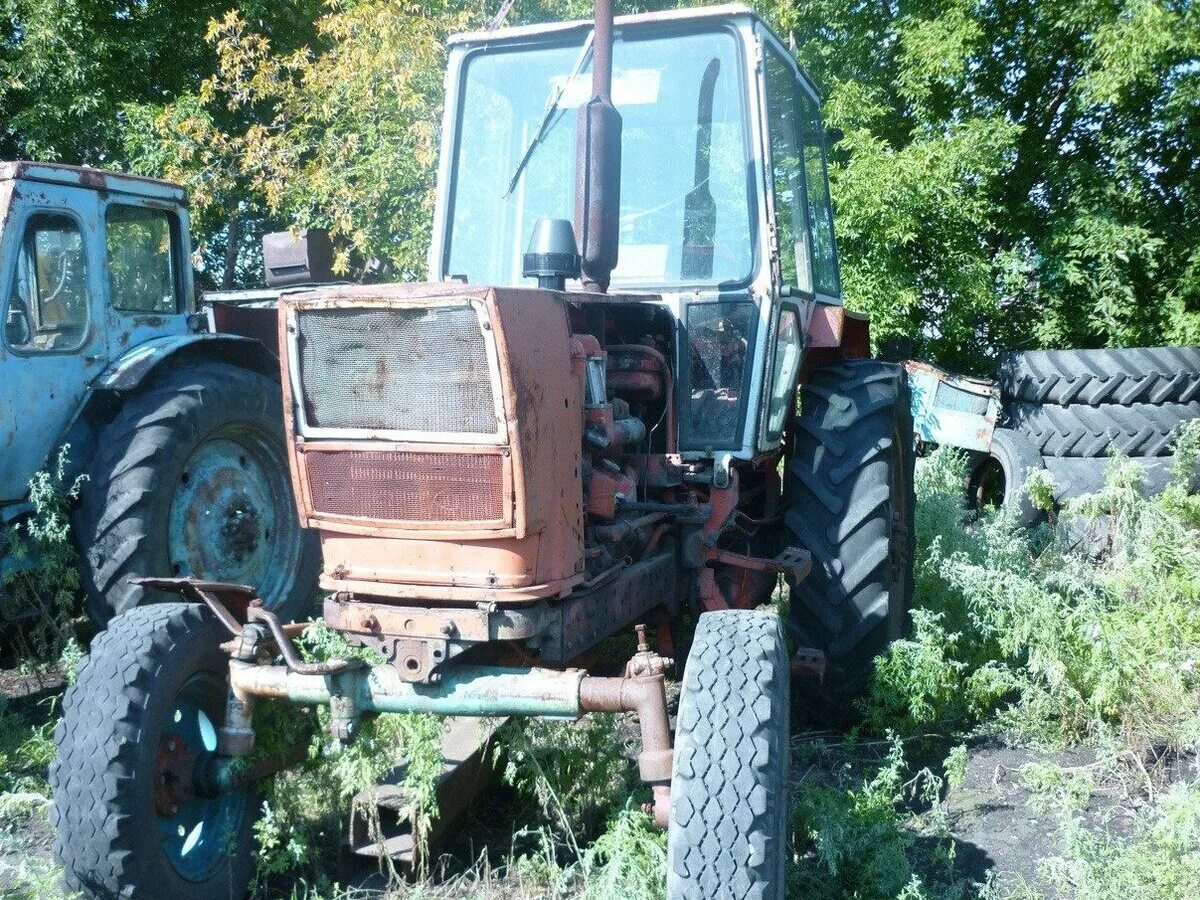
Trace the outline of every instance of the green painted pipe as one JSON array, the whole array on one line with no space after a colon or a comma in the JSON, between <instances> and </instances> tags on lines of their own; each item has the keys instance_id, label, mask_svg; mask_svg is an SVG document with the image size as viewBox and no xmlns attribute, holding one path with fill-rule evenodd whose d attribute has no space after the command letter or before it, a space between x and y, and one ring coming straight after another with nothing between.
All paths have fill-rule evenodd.
<instances>
[{"instance_id":1,"label":"green painted pipe","mask_svg":"<svg viewBox=\"0 0 1200 900\"><path fill-rule=\"evenodd\" d=\"M231 667L231 685L236 695L288 699L299 704L330 705L332 696L347 697L357 712L416 712L455 716L522 716L577 717L581 715L579 687L584 674L580 669L566 672L540 668L513 668L478 666L452 666L444 673L442 681L432 686L405 682L391 664L350 670L332 675L306 675L294 673L283 666L235 665Z\"/></svg>"}]
</instances>

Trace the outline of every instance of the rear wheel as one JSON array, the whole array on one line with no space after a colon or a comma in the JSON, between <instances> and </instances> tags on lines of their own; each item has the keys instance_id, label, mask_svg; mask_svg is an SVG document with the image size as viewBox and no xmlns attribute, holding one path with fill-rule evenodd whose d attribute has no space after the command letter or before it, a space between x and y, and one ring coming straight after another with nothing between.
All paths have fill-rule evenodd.
<instances>
[{"instance_id":1,"label":"rear wheel","mask_svg":"<svg viewBox=\"0 0 1200 900\"><path fill-rule=\"evenodd\" d=\"M165 603L132 610L114 619L107 630L97 636L74 684L65 694L63 718L56 729L57 756L49 774L54 794L52 817L57 833L55 849L69 887L87 897L164 898L187 900L244 896L253 868L253 796L248 790L199 799L182 789L216 749L217 731L223 720L228 660L218 645L228 635L208 610L196 605Z\"/></svg>"},{"instance_id":2,"label":"rear wheel","mask_svg":"<svg viewBox=\"0 0 1200 900\"><path fill-rule=\"evenodd\" d=\"M1029 470L1043 468L1042 458L1035 447L1022 435L1007 429L995 429L988 452L977 457L967 476L967 505L974 510L988 507L1008 507L1016 525L1023 527L1033 526L1042 516L1030 497L1027 488Z\"/></svg>"},{"instance_id":3,"label":"rear wheel","mask_svg":"<svg viewBox=\"0 0 1200 900\"><path fill-rule=\"evenodd\" d=\"M667 897L671 900L750 897L779 900L785 897L786 827L786 785L789 761L789 678L786 648L780 618L772 612L731 610L700 615L682 681L675 740L668 847Z\"/></svg>"},{"instance_id":4,"label":"rear wheel","mask_svg":"<svg viewBox=\"0 0 1200 900\"><path fill-rule=\"evenodd\" d=\"M872 360L856 360L815 371L804 385L789 467L789 509L785 517L788 539L810 550L813 568L806 578L791 584L788 628L795 647L819 651L826 661L823 678L813 674L796 685L795 696L804 713L820 721L841 725L853 718L853 701L870 682L874 658L903 633L911 594L914 544L914 458L909 386L903 366Z\"/></svg>"},{"instance_id":5,"label":"rear wheel","mask_svg":"<svg viewBox=\"0 0 1200 900\"><path fill-rule=\"evenodd\" d=\"M315 596L319 557L314 536L301 529L284 451L281 396L277 380L222 362L182 367L129 401L104 432L82 491L77 528L90 616L98 624L145 601L148 592L133 581L140 576L191 577L254 586L267 607L286 619L302 618Z\"/></svg>"},{"instance_id":6,"label":"rear wheel","mask_svg":"<svg viewBox=\"0 0 1200 900\"><path fill-rule=\"evenodd\" d=\"M1154 347L1146 348L1076 350L1049 350L1004 354L1001 359L998 378L1005 401L1020 401L1040 404L1097 406L1102 404L1125 405L1136 403L1160 404L1168 402L1185 403L1200 398L1200 347Z\"/></svg>"}]
</instances>

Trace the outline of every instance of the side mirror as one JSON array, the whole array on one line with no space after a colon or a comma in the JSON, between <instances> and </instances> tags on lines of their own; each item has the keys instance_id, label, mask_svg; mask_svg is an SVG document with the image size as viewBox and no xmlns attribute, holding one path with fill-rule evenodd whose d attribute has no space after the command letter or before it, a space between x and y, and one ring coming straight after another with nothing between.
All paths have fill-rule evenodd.
<instances>
[{"instance_id":1,"label":"side mirror","mask_svg":"<svg viewBox=\"0 0 1200 900\"><path fill-rule=\"evenodd\" d=\"M25 311L15 308L10 308L7 314L5 326L5 340L10 346L19 347L27 345L31 341L32 334L28 316Z\"/></svg>"},{"instance_id":2,"label":"side mirror","mask_svg":"<svg viewBox=\"0 0 1200 900\"><path fill-rule=\"evenodd\" d=\"M832 127L826 129L826 146L829 147L834 145L843 140L845 136L844 131L840 128Z\"/></svg>"}]
</instances>

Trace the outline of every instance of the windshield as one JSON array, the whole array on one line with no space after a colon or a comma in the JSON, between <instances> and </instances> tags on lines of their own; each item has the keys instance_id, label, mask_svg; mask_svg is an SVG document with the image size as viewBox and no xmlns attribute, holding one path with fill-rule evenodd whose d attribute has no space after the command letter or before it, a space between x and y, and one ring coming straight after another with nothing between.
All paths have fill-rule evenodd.
<instances>
[{"instance_id":1,"label":"windshield","mask_svg":"<svg viewBox=\"0 0 1200 900\"><path fill-rule=\"evenodd\" d=\"M614 50L614 101L623 117L619 264L612 278L614 285L651 286L730 283L748 280L753 266L751 180L738 43L731 33L718 31L617 40ZM450 219L445 275L466 277L473 283L511 285L535 282L521 277L521 258L538 218L573 219L577 109L590 98L590 51L578 44L496 51L471 55L464 67L462 97L449 210Z\"/></svg>"}]
</instances>

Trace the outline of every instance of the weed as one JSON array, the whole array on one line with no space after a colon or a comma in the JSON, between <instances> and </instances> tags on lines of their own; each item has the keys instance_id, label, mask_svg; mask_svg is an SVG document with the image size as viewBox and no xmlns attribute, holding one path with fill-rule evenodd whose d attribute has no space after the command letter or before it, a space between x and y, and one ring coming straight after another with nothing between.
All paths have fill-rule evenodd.
<instances>
[{"instance_id":1,"label":"weed","mask_svg":"<svg viewBox=\"0 0 1200 900\"><path fill-rule=\"evenodd\" d=\"M657 900L661 895L666 876L666 835L654 827L650 816L636 807L632 800L627 800L624 806L611 818L605 831L581 856L580 869L586 885L585 897L589 900Z\"/></svg>"},{"instance_id":2,"label":"weed","mask_svg":"<svg viewBox=\"0 0 1200 900\"><path fill-rule=\"evenodd\" d=\"M1115 838L1089 827L1079 818L1070 818L1064 826L1063 853L1043 861L1042 874L1054 894L1080 900L1176 900L1195 895L1196 884L1200 884L1200 783L1175 783L1153 804L1135 815L1131 836L1127 839ZM991 896L1014 900L1047 900L1047 894L1026 885L1006 893L996 892Z\"/></svg>"},{"instance_id":3,"label":"weed","mask_svg":"<svg viewBox=\"0 0 1200 900\"><path fill-rule=\"evenodd\" d=\"M259 852L255 891L261 896L274 889L277 876L310 880L319 889L323 870L336 852L341 830L341 815L356 795L365 794L367 802L350 810L351 815L365 818L370 833L378 834L379 816L374 789L393 769L402 768L401 786L407 797L420 859L424 862L428 829L437 812L436 781L444 765L440 742L444 723L440 717L416 714L385 714L365 718L355 740L346 745L325 736L330 712L322 707L315 717L320 728L313 729L309 715L286 704L265 704L255 711L256 753L268 755L308 742L308 762L299 769L277 775L266 789L261 818L255 827ZM384 660L371 650L350 645L343 636L319 620L306 628L297 644L307 659L360 659L372 665ZM380 859L391 877L397 876L389 860Z\"/></svg>"},{"instance_id":4,"label":"weed","mask_svg":"<svg viewBox=\"0 0 1200 900\"><path fill-rule=\"evenodd\" d=\"M870 900L889 900L893 898L955 900L971 895L971 884L954 873L955 845L940 797L947 782L961 781L965 768L965 747L954 748L946 762L946 775L939 776L927 767L908 777L902 741L892 734L887 741L887 756L863 777L855 760L859 748L845 743L838 748L823 747L820 752L845 754L844 761L832 768L831 782L807 786L796 794L791 815L795 858L789 877L789 896L828 896Z\"/></svg>"},{"instance_id":5,"label":"weed","mask_svg":"<svg viewBox=\"0 0 1200 900\"><path fill-rule=\"evenodd\" d=\"M76 499L85 475L68 482L69 445L63 445L49 470L37 472L28 485L32 511L28 517L0 530L0 559L5 563L0 575L0 599L5 617L16 622L11 636L25 664L44 665L57 661L64 652L77 656L78 644L74 621L77 615L80 584L77 555L70 537L69 506Z\"/></svg>"},{"instance_id":6,"label":"weed","mask_svg":"<svg viewBox=\"0 0 1200 900\"><path fill-rule=\"evenodd\" d=\"M961 462L956 455L939 450L924 462L919 476L917 585L922 608L914 612L912 638L897 643L878 667L866 719L876 729L889 726L911 734L935 721L969 729L996 713L996 726L1029 737L1061 742L1116 733L1131 750L1153 746L1184 747L1200 737L1200 673L1196 672L1200 630L1200 515L1183 479L1157 498L1145 499L1139 491L1140 468L1114 460L1103 492L1068 505L1055 524L1028 532L1015 527L1005 512L988 514L968 527L961 499ZM1079 541L1080 525L1104 521L1104 546ZM1192 426L1181 437L1182 452L1191 453L1200 440L1200 428Z\"/></svg>"},{"instance_id":7,"label":"weed","mask_svg":"<svg viewBox=\"0 0 1200 900\"><path fill-rule=\"evenodd\" d=\"M594 832L634 787L634 769L624 752L631 739L630 734L621 730L621 719L614 715L599 713L571 723L540 720L513 722L503 740L506 757L505 777L508 782L534 799L541 814L555 825L555 830L576 857L580 853L579 839Z\"/></svg>"}]
</instances>

